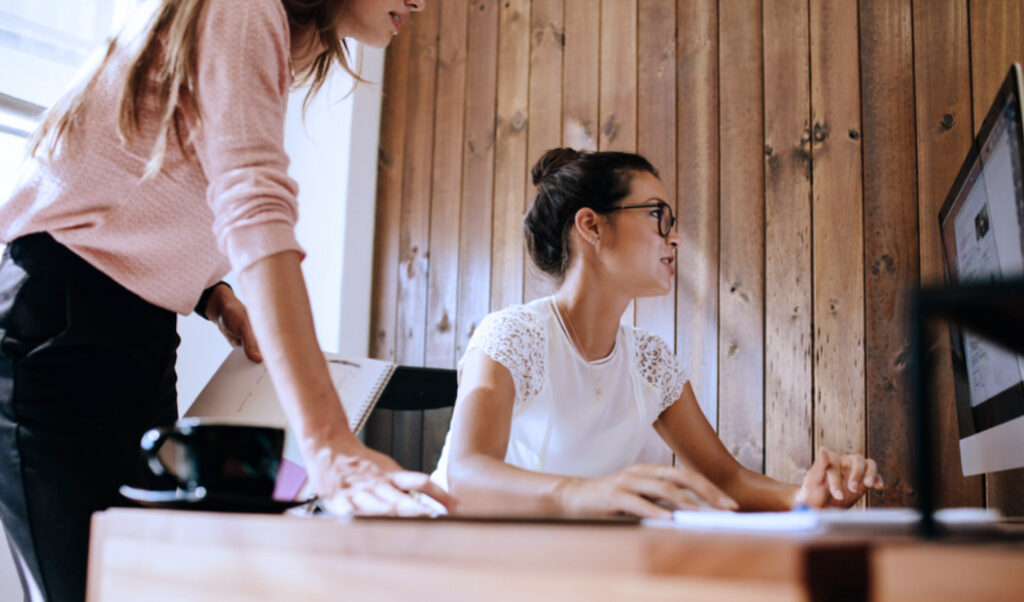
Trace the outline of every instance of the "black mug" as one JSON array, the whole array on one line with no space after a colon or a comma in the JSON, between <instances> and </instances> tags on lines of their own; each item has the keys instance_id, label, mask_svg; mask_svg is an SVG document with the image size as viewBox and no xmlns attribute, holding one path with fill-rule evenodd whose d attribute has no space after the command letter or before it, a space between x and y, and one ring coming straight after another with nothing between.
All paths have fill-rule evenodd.
<instances>
[{"instance_id":1,"label":"black mug","mask_svg":"<svg viewBox=\"0 0 1024 602\"><path fill-rule=\"evenodd\" d=\"M177 421L173 426L153 428L143 435L141 443L143 456L150 470L158 477L168 476L177 481L178 486L189 491L204 488L206 493L233 496L270 498L273 494L277 475L281 465L285 436L285 430L276 427L204 422L194 417ZM159 454L160 450L167 441L173 441L177 447L170 453Z\"/></svg>"}]
</instances>

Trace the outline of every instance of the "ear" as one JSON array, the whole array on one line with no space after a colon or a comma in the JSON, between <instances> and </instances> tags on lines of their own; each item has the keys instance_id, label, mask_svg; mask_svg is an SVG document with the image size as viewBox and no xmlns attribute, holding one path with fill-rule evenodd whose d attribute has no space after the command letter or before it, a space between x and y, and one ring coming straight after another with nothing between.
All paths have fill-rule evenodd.
<instances>
[{"instance_id":1,"label":"ear","mask_svg":"<svg viewBox=\"0 0 1024 602\"><path fill-rule=\"evenodd\" d=\"M603 217L592 209L588 207L584 207L576 212L574 222L574 229L583 240L591 244L595 244L600 241L600 231L603 224Z\"/></svg>"}]
</instances>

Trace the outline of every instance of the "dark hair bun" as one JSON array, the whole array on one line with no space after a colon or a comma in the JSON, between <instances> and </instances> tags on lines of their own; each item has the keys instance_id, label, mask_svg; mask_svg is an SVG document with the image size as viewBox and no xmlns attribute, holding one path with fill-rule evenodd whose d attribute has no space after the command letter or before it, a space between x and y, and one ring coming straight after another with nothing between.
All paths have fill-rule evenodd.
<instances>
[{"instance_id":1,"label":"dark hair bun","mask_svg":"<svg viewBox=\"0 0 1024 602\"><path fill-rule=\"evenodd\" d=\"M636 154L609 151L603 152L579 151L569 148L558 148L547 151L531 169L532 182L536 187L536 195L523 221L525 239L530 256L538 268L560 280L564 277L571 258L570 235L577 211L586 207L603 214L614 210L616 203L630 193L631 181L635 173L647 172L657 177L657 171L646 159Z\"/></svg>"},{"instance_id":2,"label":"dark hair bun","mask_svg":"<svg viewBox=\"0 0 1024 602\"><path fill-rule=\"evenodd\" d=\"M551 175L557 172L563 167L577 160L581 157L581 153L575 149L569 148L556 148L548 151L540 158L531 170L532 181L535 186L539 185L543 181Z\"/></svg>"}]
</instances>

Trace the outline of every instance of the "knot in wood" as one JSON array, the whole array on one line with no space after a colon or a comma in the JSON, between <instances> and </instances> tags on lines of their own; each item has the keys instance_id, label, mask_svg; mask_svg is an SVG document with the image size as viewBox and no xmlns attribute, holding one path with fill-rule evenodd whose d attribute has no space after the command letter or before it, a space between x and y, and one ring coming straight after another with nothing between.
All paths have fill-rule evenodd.
<instances>
[{"instance_id":1,"label":"knot in wood","mask_svg":"<svg viewBox=\"0 0 1024 602\"><path fill-rule=\"evenodd\" d=\"M525 128L527 119L526 114L521 110L517 110L511 119L509 125L512 132L520 132Z\"/></svg>"},{"instance_id":2,"label":"knot in wood","mask_svg":"<svg viewBox=\"0 0 1024 602\"><path fill-rule=\"evenodd\" d=\"M815 123L813 130L813 140L817 143L821 143L825 141L828 135L828 129L820 123Z\"/></svg>"}]
</instances>

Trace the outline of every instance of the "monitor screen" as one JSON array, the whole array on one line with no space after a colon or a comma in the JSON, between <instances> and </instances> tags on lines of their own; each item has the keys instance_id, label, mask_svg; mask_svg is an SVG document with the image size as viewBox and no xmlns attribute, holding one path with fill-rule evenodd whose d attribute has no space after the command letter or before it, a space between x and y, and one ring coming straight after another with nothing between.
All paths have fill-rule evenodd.
<instances>
[{"instance_id":1,"label":"monitor screen","mask_svg":"<svg viewBox=\"0 0 1024 602\"><path fill-rule=\"evenodd\" d=\"M939 215L947 281L960 284L1001 281L1024 276L1024 131L1022 127L1020 65L1014 65L995 99ZM1024 460L1012 460L1012 456L1024 456L1024 356L1017 355L969 331L962 331L954 327L951 331L954 375L964 474L988 472L1024 465ZM1004 440L1011 441L1016 450L1003 450Z\"/></svg>"}]
</instances>

